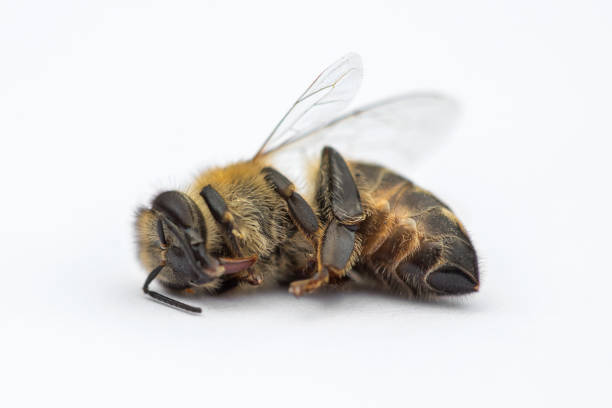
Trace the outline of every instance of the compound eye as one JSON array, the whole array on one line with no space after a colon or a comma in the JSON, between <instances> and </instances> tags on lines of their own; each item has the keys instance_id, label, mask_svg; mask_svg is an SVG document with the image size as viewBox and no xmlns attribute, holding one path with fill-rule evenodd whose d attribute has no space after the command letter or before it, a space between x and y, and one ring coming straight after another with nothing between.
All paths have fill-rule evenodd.
<instances>
[{"instance_id":1,"label":"compound eye","mask_svg":"<svg viewBox=\"0 0 612 408\"><path fill-rule=\"evenodd\" d=\"M158 211L168 218L168 220L187 231L195 246L201 242L206 242L206 224L202 214L197 205L191 198L183 193L176 191L167 191L158 195L153 202L152 208Z\"/></svg>"},{"instance_id":2,"label":"compound eye","mask_svg":"<svg viewBox=\"0 0 612 408\"><path fill-rule=\"evenodd\" d=\"M168 217L174 223L185 228L193 227L196 224L193 215L191 206L188 200L190 199L178 191L167 191L158 195L153 202L152 208L159 211Z\"/></svg>"}]
</instances>

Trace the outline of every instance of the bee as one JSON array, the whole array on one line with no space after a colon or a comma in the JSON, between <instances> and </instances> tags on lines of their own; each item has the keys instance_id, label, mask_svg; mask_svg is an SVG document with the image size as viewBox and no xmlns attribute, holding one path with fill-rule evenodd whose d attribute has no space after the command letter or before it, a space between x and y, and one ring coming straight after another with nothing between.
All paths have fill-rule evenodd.
<instances>
[{"instance_id":1,"label":"bee","mask_svg":"<svg viewBox=\"0 0 612 408\"><path fill-rule=\"evenodd\" d=\"M373 285L396 293L419 298L466 294L479 290L479 277L477 255L466 229L448 206L431 193L384 166L345 158L332 144L341 140L343 131L351 146L359 148L364 139L382 146L385 137L393 143L387 153L400 151L400 142L410 139L413 145L423 144L436 120L423 121L423 105L428 113L448 104L449 100L441 96L424 94L409 94L389 99L337 116L358 91L362 76L361 57L349 53L323 71L292 106L251 159L205 170L183 191L165 191L153 198L150 207L138 209L135 225L139 259L148 273L142 291L167 305L199 314L202 310L150 289L153 279L174 291L219 293L237 287L287 285L290 293L300 296L326 286L336 287L351 283ZM274 164L278 153L287 152L307 158L306 149L322 140L328 142L306 173L307 188L302 191ZM375 123L376 128L367 128L366 123Z\"/></svg>"}]
</instances>

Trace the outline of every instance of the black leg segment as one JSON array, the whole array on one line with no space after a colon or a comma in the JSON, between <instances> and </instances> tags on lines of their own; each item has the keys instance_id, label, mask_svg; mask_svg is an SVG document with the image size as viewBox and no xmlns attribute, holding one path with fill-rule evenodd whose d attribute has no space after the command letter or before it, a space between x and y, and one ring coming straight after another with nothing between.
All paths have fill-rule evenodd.
<instances>
[{"instance_id":1,"label":"black leg segment","mask_svg":"<svg viewBox=\"0 0 612 408\"><path fill-rule=\"evenodd\" d=\"M206 185L202 190L200 194L205 201L213 216L216 221L220 223L225 223L224 217L228 212L228 208L225 202L218 192L210 185Z\"/></svg>"},{"instance_id":2,"label":"black leg segment","mask_svg":"<svg viewBox=\"0 0 612 408\"><path fill-rule=\"evenodd\" d=\"M220 258L222 265L228 275L236 274L246 269L246 281L253 285L260 285L263 281L263 276L259 273L257 273L250 267L258 260L256 255L244 257L241 250L238 245L238 238L243 239L244 237L236 224L234 217L230 211L224 199L211 185L207 185L202 190L200 194L206 203L212 214L216 222L223 227L225 231L224 238L236 258Z\"/></svg>"},{"instance_id":3,"label":"black leg segment","mask_svg":"<svg viewBox=\"0 0 612 408\"><path fill-rule=\"evenodd\" d=\"M267 167L262 170L266 179L287 203L290 215L298 227L304 232L309 235L314 234L318 229L318 220L314 212L310 206L301 195L295 192L295 187L286 177L276 170L270 167Z\"/></svg>"},{"instance_id":4,"label":"black leg segment","mask_svg":"<svg viewBox=\"0 0 612 408\"><path fill-rule=\"evenodd\" d=\"M359 192L348 166L340 154L331 147L325 147L322 152L320 185L319 190L319 202L332 211L324 211L330 218L322 239L320 257L322 264L329 267L336 272L342 272L348 264L355 245L355 236L358 225L365 217L362 206Z\"/></svg>"},{"instance_id":5,"label":"black leg segment","mask_svg":"<svg viewBox=\"0 0 612 408\"><path fill-rule=\"evenodd\" d=\"M229 210L225 201L221 196L211 185L207 185L201 190L200 194L206 203L216 221L225 228L226 232L225 236L227 241L235 255L236 256L241 256L236 238L242 236L235 224L233 215Z\"/></svg>"},{"instance_id":6,"label":"black leg segment","mask_svg":"<svg viewBox=\"0 0 612 408\"><path fill-rule=\"evenodd\" d=\"M354 225L364 220L364 212L361 204L360 195L348 166L342 157L337 151L330 147L325 147L322 152L321 173L323 177L320 194L323 195L322 199L330 203L333 214L342 224Z\"/></svg>"},{"instance_id":7,"label":"black leg segment","mask_svg":"<svg viewBox=\"0 0 612 408\"><path fill-rule=\"evenodd\" d=\"M297 296L314 291L332 278L342 277L351 266L351 257L355 249L356 235L359 225L365 218L358 189L348 166L340 154L330 147L326 147L323 151L320 171L319 188L317 194L317 199L320 211L323 218L324 231L317 244L317 271L311 278L290 283L290 292Z\"/></svg>"},{"instance_id":8,"label":"black leg segment","mask_svg":"<svg viewBox=\"0 0 612 408\"><path fill-rule=\"evenodd\" d=\"M321 248L321 259L323 264L330 267L335 271L342 271L348 262L353 251L355 242L355 231L334 219L327 228L324 235Z\"/></svg>"}]
</instances>

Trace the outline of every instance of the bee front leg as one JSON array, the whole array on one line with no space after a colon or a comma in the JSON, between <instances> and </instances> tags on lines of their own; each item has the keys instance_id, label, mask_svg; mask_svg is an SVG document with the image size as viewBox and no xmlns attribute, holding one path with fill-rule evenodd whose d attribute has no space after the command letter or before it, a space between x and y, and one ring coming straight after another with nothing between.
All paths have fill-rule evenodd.
<instances>
[{"instance_id":1,"label":"bee front leg","mask_svg":"<svg viewBox=\"0 0 612 408\"><path fill-rule=\"evenodd\" d=\"M358 189L351 173L346 163L340 154L331 147L323 148L317 196L321 217L325 220L323 232L317 235L316 247L317 253L317 270L313 277L303 280L292 282L289 291L297 296L314 291L321 286L329 282L330 278L342 278L355 262L356 232L360 224L365 218Z\"/></svg>"},{"instance_id":2,"label":"bee front leg","mask_svg":"<svg viewBox=\"0 0 612 408\"><path fill-rule=\"evenodd\" d=\"M219 193L210 185L206 185L202 190L200 194L206 203L216 222L222 226L225 231L225 240L236 258L232 259L226 259L226 269L237 268L245 260L252 260L251 265L254 263L257 257L244 258L239 248L237 240L244 238L235 222L234 217L228 208L226 203ZM246 270L246 274L242 277L250 284L255 286L263 284L263 276L255 271L249 266Z\"/></svg>"}]
</instances>

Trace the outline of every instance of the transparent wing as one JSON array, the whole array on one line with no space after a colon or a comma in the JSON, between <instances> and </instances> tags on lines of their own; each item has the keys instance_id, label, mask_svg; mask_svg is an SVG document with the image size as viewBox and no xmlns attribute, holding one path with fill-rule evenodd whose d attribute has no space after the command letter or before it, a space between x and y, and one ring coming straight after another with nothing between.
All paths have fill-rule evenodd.
<instances>
[{"instance_id":1,"label":"transparent wing","mask_svg":"<svg viewBox=\"0 0 612 408\"><path fill-rule=\"evenodd\" d=\"M347 106L356 94L360 86L362 77L362 64L360 55L352 53L346 55L323 71L297 100L276 126L260 148L255 157L271 153L304 137L315 129L320 127L330 120Z\"/></svg>"},{"instance_id":2,"label":"transparent wing","mask_svg":"<svg viewBox=\"0 0 612 408\"><path fill-rule=\"evenodd\" d=\"M280 148L269 153L267 158L289 175L299 178L310 159L318 157L323 146L328 145L333 146L347 159L374 162L401 172L412 170L419 161L427 157L438 147L448 134L459 114L458 104L452 99L441 94L417 92L400 95L359 108L315 128L286 143Z\"/></svg>"}]
</instances>

